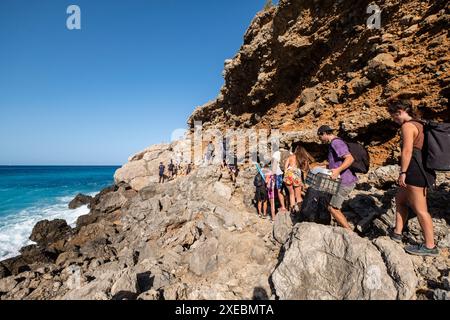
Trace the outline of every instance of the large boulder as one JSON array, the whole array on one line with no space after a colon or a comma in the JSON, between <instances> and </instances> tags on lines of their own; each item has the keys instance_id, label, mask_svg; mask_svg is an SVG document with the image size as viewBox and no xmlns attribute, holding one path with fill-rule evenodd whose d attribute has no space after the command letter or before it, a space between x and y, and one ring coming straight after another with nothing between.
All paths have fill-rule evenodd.
<instances>
[{"instance_id":1,"label":"large boulder","mask_svg":"<svg viewBox=\"0 0 450 320\"><path fill-rule=\"evenodd\" d=\"M219 244L217 238L210 238L204 243L195 249L188 259L189 269L191 271L198 276L202 276L215 270L217 266L217 250Z\"/></svg>"},{"instance_id":2,"label":"large boulder","mask_svg":"<svg viewBox=\"0 0 450 320\"><path fill-rule=\"evenodd\" d=\"M83 194L79 194L68 204L69 209L76 209L84 205L88 205L92 202L93 198L90 196L88 196Z\"/></svg>"},{"instance_id":3,"label":"large boulder","mask_svg":"<svg viewBox=\"0 0 450 320\"><path fill-rule=\"evenodd\" d=\"M22 258L27 264L40 263L51 263L55 262L56 259L58 255L59 254L53 251L47 250L44 248L40 248L35 245L30 245L21 248L20 251Z\"/></svg>"},{"instance_id":4,"label":"large boulder","mask_svg":"<svg viewBox=\"0 0 450 320\"><path fill-rule=\"evenodd\" d=\"M110 213L111 213L119 209L126 203L128 199L120 192L112 192L103 196L100 204L96 206L96 209L101 212Z\"/></svg>"},{"instance_id":5,"label":"large boulder","mask_svg":"<svg viewBox=\"0 0 450 320\"><path fill-rule=\"evenodd\" d=\"M162 144L154 145L144 150L129 158L130 161L116 171L114 177L116 185L122 182L125 182L131 186L134 190L138 191L154 183L158 183L159 177L159 165L162 161L166 167L166 174L168 173L167 169L169 161L184 160L182 155L186 155L189 149L185 149L191 144L183 140L179 140L169 144Z\"/></svg>"},{"instance_id":6,"label":"large boulder","mask_svg":"<svg viewBox=\"0 0 450 320\"><path fill-rule=\"evenodd\" d=\"M134 190L140 190L150 184L150 175L157 175L157 171L153 172L154 173L150 172L147 166L147 162L142 159L141 160L133 161L127 163L122 167L117 170L114 176L116 183L122 182L126 182L130 184Z\"/></svg>"},{"instance_id":7,"label":"large boulder","mask_svg":"<svg viewBox=\"0 0 450 320\"><path fill-rule=\"evenodd\" d=\"M37 223L34 227L30 236L30 240L36 242L38 246L42 246L44 247L48 245L67 238L71 233L72 230L70 226L68 226L66 221L61 219L57 219L52 221L44 220Z\"/></svg>"},{"instance_id":8,"label":"large boulder","mask_svg":"<svg viewBox=\"0 0 450 320\"><path fill-rule=\"evenodd\" d=\"M295 227L290 239L285 246L286 251L281 262L271 276L276 294L281 299L315 299L324 300L361 299L365 300L380 299L411 299L415 296L411 289L415 274L409 267L402 269L398 266L399 261L409 265L409 258L395 251L395 258L387 266L383 258L389 261L392 251L382 241L380 245L391 253L382 255L375 245L368 240L361 238L355 234L341 228L331 227L309 223L302 223ZM395 274L395 281L390 275Z\"/></svg>"},{"instance_id":9,"label":"large boulder","mask_svg":"<svg viewBox=\"0 0 450 320\"><path fill-rule=\"evenodd\" d=\"M281 244L283 244L287 241L292 230L293 224L291 217L289 212L279 212L276 216L274 223L273 230L273 235L275 240Z\"/></svg>"},{"instance_id":10,"label":"large boulder","mask_svg":"<svg viewBox=\"0 0 450 320\"><path fill-rule=\"evenodd\" d=\"M394 284L398 292L398 299L408 299L414 296L418 283L418 279L415 273L414 266L409 256L405 252L401 246L392 241L387 236L374 240L374 244L381 253L386 265L388 273L394 281Z\"/></svg>"}]
</instances>

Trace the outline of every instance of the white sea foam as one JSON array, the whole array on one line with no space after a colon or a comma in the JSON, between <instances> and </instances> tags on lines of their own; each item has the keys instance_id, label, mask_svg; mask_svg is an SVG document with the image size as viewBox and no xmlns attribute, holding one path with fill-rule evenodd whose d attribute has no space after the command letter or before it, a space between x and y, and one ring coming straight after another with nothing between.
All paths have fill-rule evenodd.
<instances>
[{"instance_id":1,"label":"white sea foam","mask_svg":"<svg viewBox=\"0 0 450 320\"><path fill-rule=\"evenodd\" d=\"M66 220L69 225L74 226L78 217L89 213L87 206L83 206L77 209L73 210L68 209L68 202L74 198L72 197L61 197L56 204L45 207L32 207L25 209L14 215L10 216L0 217L0 261L6 259L19 255L20 247L34 243L28 239L35 224L40 221L47 219L47 220L62 219Z\"/></svg>"}]
</instances>

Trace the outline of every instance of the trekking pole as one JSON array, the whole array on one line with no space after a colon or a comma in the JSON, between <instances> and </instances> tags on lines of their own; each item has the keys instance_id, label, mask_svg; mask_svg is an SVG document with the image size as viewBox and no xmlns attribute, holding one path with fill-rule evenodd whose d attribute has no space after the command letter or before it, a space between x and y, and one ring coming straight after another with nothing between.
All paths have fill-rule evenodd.
<instances>
[{"instance_id":1,"label":"trekking pole","mask_svg":"<svg viewBox=\"0 0 450 320\"><path fill-rule=\"evenodd\" d=\"M255 163L255 165L260 175L262 176L263 180L265 180L265 176L260 167L258 163Z\"/></svg>"}]
</instances>

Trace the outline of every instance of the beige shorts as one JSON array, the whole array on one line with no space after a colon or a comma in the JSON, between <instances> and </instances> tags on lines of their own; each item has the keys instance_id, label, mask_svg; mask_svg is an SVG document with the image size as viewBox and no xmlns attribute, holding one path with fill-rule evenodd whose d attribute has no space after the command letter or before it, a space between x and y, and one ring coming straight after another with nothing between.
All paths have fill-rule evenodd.
<instances>
[{"instance_id":1,"label":"beige shorts","mask_svg":"<svg viewBox=\"0 0 450 320\"><path fill-rule=\"evenodd\" d=\"M345 186L341 185L338 190L336 194L331 198L330 205L331 206L336 209L341 209L344 201L347 199L350 194L354 189L356 185L357 184L351 184L353 185Z\"/></svg>"}]
</instances>

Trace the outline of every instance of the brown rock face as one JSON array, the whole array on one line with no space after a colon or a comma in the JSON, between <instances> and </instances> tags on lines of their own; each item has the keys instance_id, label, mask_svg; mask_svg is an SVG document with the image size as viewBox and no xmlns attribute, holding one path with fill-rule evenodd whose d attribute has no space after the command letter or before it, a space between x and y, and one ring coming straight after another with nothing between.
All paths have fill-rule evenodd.
<instances>
[{"instance_id":1,"label":"brown rock face","mask_svg":"<svg viewBox=\"0 0 450 320\"><path fill-rule=\"evenodd\" d=\"M389 164L394 161L394 152L398 145L397 130L385 109L387 100L395 96L412 99L421 116L425 118L450 121L448 102L450 89L448 28L450 19L449 5L444 1L376 1L382 11L381 29L368 29L366 22L370 15L365 12L371 1L293 0L280 0L278 6L257 14L245 35L243 45L234 58L226 61L224 72L225 83L217 99L195 110L188 122L192 126L195 121L202 121L207 128L213 127L221 129L250 127L263 128L277 128L283 131L305 131L317 129L320 124L326 123L338 129L340 134L368 145L374 165ZM314 144L318 142L312 138L300 142Z\"/></svg>"},{"instance_id":2,"label":"brown rock face","mask_svg":"<svg viewBox=\"0 0 450 320\"><path fill-rule=\"evenodd\" d=\"M33 229L32 233L29 240L35 241L39 246L45 246L49 244L65 238L71 231L70 225L69 227L66 221L58 219L52 221L44 220L37 223Z\"/></svg>"}]
</instances>

